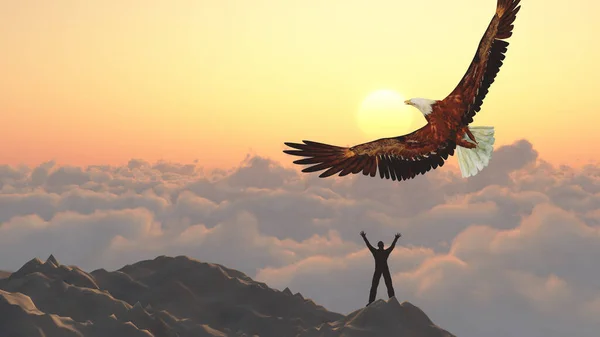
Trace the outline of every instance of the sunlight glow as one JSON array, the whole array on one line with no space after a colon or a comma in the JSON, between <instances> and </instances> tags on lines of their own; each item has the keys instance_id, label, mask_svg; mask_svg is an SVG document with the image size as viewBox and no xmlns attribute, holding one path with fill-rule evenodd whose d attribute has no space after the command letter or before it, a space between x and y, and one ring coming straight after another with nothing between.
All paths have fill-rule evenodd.
<instances>
[{"instance_id":1,"label":"sunlight glow","mask_svg":"<svg viewBox=\"0 0 600 337\"><path fill-rule=\"evenodd\" d=\"M382 137L389 137L401 135L411 132L413 123L415 116L411 110L404 103L405 98L400 94L393 90L384 89L378 90L368 95L359 108L357 116L357 123L362 132L369 136Z\"/></svg>"}]
</instances>

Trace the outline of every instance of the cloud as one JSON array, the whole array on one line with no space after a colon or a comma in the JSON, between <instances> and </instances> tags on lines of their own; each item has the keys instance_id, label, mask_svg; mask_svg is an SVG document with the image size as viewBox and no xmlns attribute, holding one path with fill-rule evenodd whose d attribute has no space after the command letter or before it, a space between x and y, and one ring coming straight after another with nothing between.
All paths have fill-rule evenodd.
<instances>
[{"instance_id":1,"label":"cloud","mask_svg":"<svg viewBox=\"0 0 600 337\"><path fill-rule=\"evenodd\" d=\"M132 240L142 240L150 236L160 235L160 225L153 220L151 212L145 209L130 209L124 210L97 211L88 215L71 212L63 212L56 214L51 220L46 221L36 215L31 215L15 217L0 226L0 253L3 257L3 263L13 271L26 256L44 256L48 252L53 252L57 255L68 257L69 263L81 265L99 264L99 255L104 254L109 247L112 240L117 236Z\"/></svg>"},{"instance_id":2,"label":"cloud","mask_svg":"<svg viewBox=\"0 0 600 337\"><path fill-rule=\"evenodd\" d=\"M496 149L491 165L474 178L463 180L456 169L447 166L402 183L354 175L340 179L320 179L261 156L249 156L235 169L206 172L198 163L186 164L165 162L151 163L134 158L123 166L66 167L50 161L33 168L0 166L0 269L14 270L34 256L44 258L52 253L63 262L91 270L102 267L113 270L131 262L163 255L183 255L236 268L276 288L290 287L332 310L344 313L366 305L374 264L358 233L364 229L372 243L382 239L388 245L398 230L403 236L389 260L397 295L418 305L439 325L457 335L469 337L518 335L535 336L595 336L600 326L596 323L600 308L600 291L597 286L600 270L600 169L594 165L581 168L554 167L543 161L529 142L524 140ZM386 295L382 281L378 294Z\"/></svg>"},{"instance_id":3,"label":"cloud","mask_svg":"<svg viewBox=\"0 0 600 337\"><path fill-rule=\"evenodd\" d=\"M470 226L455 237L448 253L438 254L417 247L396 249L390 258L390 268L395 271L393 278L397 294L419 305L437 324L463 336L489 335L493 336L522 334L529 336L548 336L540 333L541 325L554 336L567 335L577 331L580 324L600 328L596 320L589 318L589 310L598 310L598 260L600 252L600 229L585 224L572 213L548 204L539 205L513 229L498 229L488 226ZM336 258L312 257L283 268L265 268L258 273L259 278L279 286L288 285L300 291L312 289L315 297L331 299L330 292L337 286L343 288L335 292L346 295L335 300L335 307L346 302L349 308L352 303L359 304L369 291L370 257L365 249ZM349 292L362 289L363 298L356 299ZM382 294L384 289L381 285L379 290Z\"/></svg>"}]
</instances>

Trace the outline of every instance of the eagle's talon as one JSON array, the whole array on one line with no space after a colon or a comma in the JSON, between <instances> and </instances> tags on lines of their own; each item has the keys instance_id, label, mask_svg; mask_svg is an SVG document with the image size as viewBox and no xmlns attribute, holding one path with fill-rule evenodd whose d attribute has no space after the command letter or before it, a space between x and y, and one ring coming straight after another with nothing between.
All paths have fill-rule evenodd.
<instances>
[{"instance_id":1,"label":"eagle's talon","mask_svg":"<svg viewBox=\"0 0 600 337\"><path fill-rule=\"evenodd\" d=\"M469 139L475 143L475 144L479 144L478 143L476 139L469 129L467 127L466 133Z\"/></svg>"}]
</instances>

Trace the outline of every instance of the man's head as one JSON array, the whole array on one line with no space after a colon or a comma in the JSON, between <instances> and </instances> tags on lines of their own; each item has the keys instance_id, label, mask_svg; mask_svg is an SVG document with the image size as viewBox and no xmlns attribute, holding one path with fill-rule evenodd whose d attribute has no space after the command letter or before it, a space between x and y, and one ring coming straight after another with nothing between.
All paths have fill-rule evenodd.
<instances>
[{"instance_id":1,"label":"man's head","mask_svg":"<svg viewBox=\"0 0 600 337\"><path fill-rule=\"evenodd\" d=\"M380 240L377 244L379 249L383 250L382 249L384 248L384 243L381 241Z\"/></svg>"}]
</instances>

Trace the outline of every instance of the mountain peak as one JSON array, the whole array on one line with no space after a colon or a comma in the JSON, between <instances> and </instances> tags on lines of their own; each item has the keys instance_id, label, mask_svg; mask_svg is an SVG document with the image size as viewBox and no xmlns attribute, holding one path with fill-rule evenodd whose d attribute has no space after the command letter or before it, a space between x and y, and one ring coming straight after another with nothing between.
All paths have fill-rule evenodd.
<instances>
[{"instance_id":1,"label":"mountain peak","mask_svg":"<svg viewBox=\"0 0 600 337\"><path fill-rule=\"evenodd\" d=\"M52 253L47 259L45 263L50 264L51 264L57 267L61 265L60 264L56 258L55 258Z\"/></svg>"},{"instance_id":2,"label":"mountain peak","mask_svg":"<svg viewBox=\"0 0 600 337\"><path fill-rule=\"evenodd\" d=\"M10 275L8 279L14 279L22 276L36 271L44 264L38 257L31 259L15 272Z\"/></svg>"},{"instance_id":3,"label":"mountain peak","mask_svg":"<svg viewBox=\"0 0 600 337\"><path fill-rule=\"evenodd\" d=\"M384 335L386 336L399 335L447 337L454 337L450 333L434 325L424 312L420 309L407 301L400 303L395 296L387 300L379 299L367 306L351 313L344 318L332 324L342 335L354 336L354 334L347 332L357 330L365 332L364 336L373 335ZM305 337L313 336L309 334Z\"/></svg>"}]
</instances>

